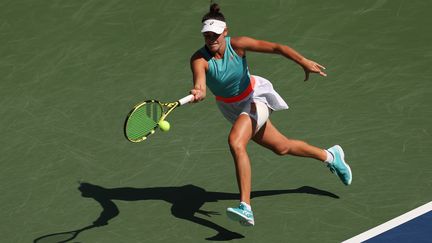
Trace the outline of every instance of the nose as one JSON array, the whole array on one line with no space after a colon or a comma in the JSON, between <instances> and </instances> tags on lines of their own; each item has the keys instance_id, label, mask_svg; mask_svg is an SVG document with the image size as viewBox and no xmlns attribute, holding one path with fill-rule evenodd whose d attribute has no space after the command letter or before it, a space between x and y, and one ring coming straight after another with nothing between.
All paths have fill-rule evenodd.
<instances>
[{"instance_id":1,"label":"nose","mask_svg":"<svg viewBox=\"0 0 432 243\"><path fill-rule=\"evenodd\" d=\"M215 33L211 32L205 32L204 35L205 41L209 43L215 42L218 39L219 35Z\"/></svg>"}]
</instances>

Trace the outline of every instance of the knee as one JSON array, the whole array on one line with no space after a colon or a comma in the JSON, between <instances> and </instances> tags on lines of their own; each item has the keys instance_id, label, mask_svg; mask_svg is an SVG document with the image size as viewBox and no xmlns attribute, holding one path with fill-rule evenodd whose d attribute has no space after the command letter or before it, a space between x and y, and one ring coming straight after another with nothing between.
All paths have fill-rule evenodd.
<instances>
[{"instance_id":1,"label":"knee","mask_svg":"<svg viewBox=\"0 0 432 243\"><path fill-rule=\"evenodd\" d=\"M304 147L308 145L306 142L297 140L288 139L283 143L281 143L276 146L272 149L275 154L283 156L283 155L294 154L296 153L296 151L302 150Z\"/></svg>"},{"instance_id":2,"label":"knee","mask_svg":"<svg viewBox=\"0 0 432 243\"><path fill-rule=\"evenodd\" d=\"M231 150L232 151L236 153L244 151L246 151L246 143L245 143L238 137L234 135L236 134L230 134L228 138L228 143Z\"/></svg>"},{"instance_id":3,"label":"knee","mask_svg":"<svg viewBox=\"0 0 432 243\"><path fill-rule=\"evenodd\" d=\"M283 144L285 145L280 145L273 148L272 151L276 154L280 156L286 155L290 153L290 149L289 145Z\"/></svg>"},{"instance_id":4,"label":"knee","mask_svg":"<svg viewBox=\"0 0 432 243\"><path fill-rule=\"evenodd\" d=\"M295 155L300 153L305 150L306 147L311 145L303 141L298 140L294 140L288 139L285 143L281 144L278 145L273 148L273 152L277 154L278 155L286 155L290 154L291 155Z\"/></svg>"}]
</instances>

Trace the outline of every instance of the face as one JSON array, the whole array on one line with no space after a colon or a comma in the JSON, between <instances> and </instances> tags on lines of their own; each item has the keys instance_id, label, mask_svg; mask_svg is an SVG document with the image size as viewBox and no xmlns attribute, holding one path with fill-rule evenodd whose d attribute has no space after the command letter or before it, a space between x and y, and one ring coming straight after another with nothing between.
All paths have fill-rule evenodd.
<instances>
[{"instance_id":1,"label":"face","mask_svg":"<svg viewBox=\"0 0 432 243\"><path fill-rule=\"evenodd\" d=\"M205 44L212 53L214 53L220 50L225 44L225 37L227 33L227 30L226 30L220 34L217 34L213 32L204 32L203 35L205 42Z\"/></svg>"}]
</instances>

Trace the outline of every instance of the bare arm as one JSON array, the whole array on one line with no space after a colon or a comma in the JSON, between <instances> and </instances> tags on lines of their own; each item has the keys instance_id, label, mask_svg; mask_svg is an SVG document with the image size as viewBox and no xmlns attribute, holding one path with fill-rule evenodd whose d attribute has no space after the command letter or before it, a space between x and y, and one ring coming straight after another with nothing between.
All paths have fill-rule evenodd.
<instances>
[{"instance_id":1,"label":"bare arm","mask_svg":"<svg viewBox=\"0 0 432 243\"><path fill-rule=\"evenodd\" d=\"M308 80L310 72L317 73L324 77L328 75L321 70L326 68L325 67L311 60L307 59L300 54L289 46L271 42L261 40L257 40L249 37L233 37L231 43L234 48L240 50L240 52L249 51L277 54L281 55L294 61L298 64L304 69L305 73L305 81Z\"/></svg>"},{"instance_id":2,"label":"bare arm","mask_svg":"<svg viewBox=\"0 0 432 243\"><path fill-rule=\"evenodd\" d=\"M198 102L204 99L206 95L206 77L205 73L208 65L204 58L197 52L191 57L190 63L193 76L193 80L194 86L190 93L194 95L194 99L193 102Z\"/></svg>"}]
</instances>

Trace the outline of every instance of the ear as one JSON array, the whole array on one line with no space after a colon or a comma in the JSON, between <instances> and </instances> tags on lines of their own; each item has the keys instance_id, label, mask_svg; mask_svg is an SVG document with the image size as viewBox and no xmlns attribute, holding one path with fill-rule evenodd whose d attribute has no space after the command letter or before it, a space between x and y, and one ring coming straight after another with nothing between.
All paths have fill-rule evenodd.
<instances>
[{"instance_id":1,"label":"ear","mask_svg":"<svg viewBox=\"0 0 432 243\"><path fill-rule=\"evenodd\" d=\"M225 38L228 34L228 28L227 26L224 30L224 32L222 34Z\"/></svg>"}]
</instances>

